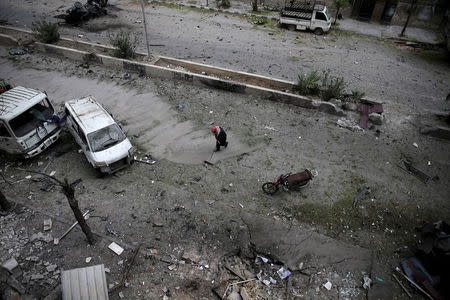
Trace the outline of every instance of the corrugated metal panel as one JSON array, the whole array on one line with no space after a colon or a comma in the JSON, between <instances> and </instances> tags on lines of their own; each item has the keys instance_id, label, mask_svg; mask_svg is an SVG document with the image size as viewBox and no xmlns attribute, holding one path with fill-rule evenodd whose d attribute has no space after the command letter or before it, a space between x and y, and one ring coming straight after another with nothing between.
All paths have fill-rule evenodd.
<instances>
[{"instance_id":1,"label":"corrugated metal panel","mask_svg":"<svg viewBox=\"0 0 450 300\"><path fill-rule=\"evenodd\" d=\"M109 300L104 266L104 264L99 265L63 271L61 280L62 284L62 295L63 300Z\"/></svg>"},{"instance_id":2,"label":"corrugated metal panel","mask_svg":"<svg viewBox=\"0 0 450 300\"><path fill-rule=\"evenodd\" d=\"M39 91L19 86L0 94L0 115L2 119L8 120L12 118L21 113L35 104L36 100L39 101L45 98L45 94L43 94ZM38 96L38 98L34 98Z\"/></svg>"}]
</instances>

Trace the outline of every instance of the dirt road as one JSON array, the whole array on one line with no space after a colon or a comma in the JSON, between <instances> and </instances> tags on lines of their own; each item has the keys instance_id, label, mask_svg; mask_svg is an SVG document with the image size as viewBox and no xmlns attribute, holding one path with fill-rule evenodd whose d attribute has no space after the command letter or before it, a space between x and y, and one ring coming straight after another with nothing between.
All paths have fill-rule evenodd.
<instances>
[{"instance_id":1,"label":"dirt road","mask_svg":"<svg viewBox=\"0 0 450 300\"><path fill-rule=\"evenodd\" d=\"M151 47L152 53L195 61L213 65L295 81L298 74L314 70L323 71L330 70L331 74L344 77L349 84L348 90L361 90L369 96L409 111L426 108L443 108L442 101L449 92L448 87L449 69L442 54L431 52L416 53L395 48L390 43L341 31L332 31L329 35L317 36L307 32L292 32L278 28L273 22L260 26L254 25L252 19L236 16L163 6L156 4L146 5L150 44L163 45ZM137 38L139 51L145 52L145 40L143 36L142 18L138 1L109 1L110 16L90 21L81 27L63 27L62 32L66 37L109 44L108 33L124 30L132 32ZM0 18L7 21L14 26L29 28L32 22L37 20L62 21L52 17L62 13L70 5L64 0L50 0L41 5L31 1L23 1L5 0L0 3Z\"/></svg>"}]
</instances>

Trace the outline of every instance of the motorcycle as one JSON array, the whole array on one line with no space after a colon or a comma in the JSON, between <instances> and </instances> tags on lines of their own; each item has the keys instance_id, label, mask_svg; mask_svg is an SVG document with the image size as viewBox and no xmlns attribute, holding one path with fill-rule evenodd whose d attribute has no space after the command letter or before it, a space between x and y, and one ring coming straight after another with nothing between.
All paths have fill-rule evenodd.
<instances>
[{"instance_id":1,"label":"motorcycle","mask_svg":"<svg viewBox=\"0 0 450 300\"><path fill-rule=\"evenodd\" d=\"M262 185L262 189L266 194L273 195L279 190L279 186L282 186L286 190L299 190L307 186L310 181L316 176L317 176L317 172L306 169L299 173L291 174L293 173L282 174L278 177L276 181L271 181L267 182Z\"/></svg>"}]
</instances>

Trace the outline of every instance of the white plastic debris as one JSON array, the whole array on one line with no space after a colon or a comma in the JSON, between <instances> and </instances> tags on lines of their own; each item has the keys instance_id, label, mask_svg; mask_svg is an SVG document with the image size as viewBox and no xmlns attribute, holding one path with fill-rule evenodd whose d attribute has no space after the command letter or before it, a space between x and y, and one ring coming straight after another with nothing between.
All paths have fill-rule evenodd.
<instances>
[{"instance_id":1,"label":"white plastic debris","mask_svg":"<svg viewBox=\"0 0 450 300\"><path fill-rule=\"evenodd\" d=\"M364 275L363 279L364 283L363 284L363 288L367 290L370 288L372 280L366 275Z\"/></svg>"},{"instance_id":2,"label":"white plastic debris","mask_svg":"<svg viewBox=\"0 0 450 300\"><path fill-rule=\"evenodd\" d=\"M417 143L413 143L413 146L417 148L419 147Z\"/></svg>"},{"instance_id":3,"label":"white plastic debris","mask_svg":"<svg viewBox=\"0 0 450 300\"><path fill-rule=\"evenodd\" d=\"M332 286L332 283L329 281L328 281L323 285L327 290L331 290Z\"/></svg>"},{"instance_id":4,"label":"white plastic debris","mask_svg":"<svg viewBox=\"0 0 450 300\"><path fill-rule=\"evenodd\" d=\"M46 231L51 230L52 226L52 220L50 219L45 219L43 225L44 226L43 230Z\"/></svg>"},{"instance_id":5,"label":"white plastic debris","mask_svg":"<svg viewBox=\"0 0 450 300\"><path fill-rule=\"evenodd\" d=\"M261 263L259 262L267 263L269 260L267 258L260 256L256 256L255 261L255 263Z\"/></svg>"},{"instance_id":6,"label":"white plastic debris","mask_svg":"<svg viewBox=\"0 0 450 300\"><path fill-rule=\"evenodd\" d=\"M427 165L430 166L431 166L431 161L428 161Z\"/></svg>"},{"instance_id":7,"label":"white plastic debris","mask_svg":"<svg viewBox=\"0 0 450 300\"><path fill-rule=\"evenodd\" d=\"M54 176L56 173L56 171L51 171L49 175L50 176Z\"/></svg>"},{"instance_id":8,"label":"white plastic debris","mask_svg":"<svg viewBox=\"0 0 450 300\"><path fill-rule=\"evenodd\" d=\"M87 257L85 260L86 263L89 263L92 259L92 257Z\"/></svg>"},{"instance_id":9,"label":"white plastic debris","mask_svg":"<svg viewBox=\"0 0 450 300\"><path fill-rule=\"evenodd\" d=\"M283 267L281 267L277 272L277 273L282 280L288 277L292 274L289 270Z\"/></svg>"},{"instance_id":10,"label":"white plastic debris","mask_svg":"<svg viewBox=\"0 0 450 300\"><path fill-rule=\"evenodd\" d=\"M124 250L123 248L116 243L114 242L113 242L107 247L111 250L118 255L121 255Z\"/></svg>"},{"instance_id":11,"label":"white plastic debris","mask_svg":"<svg viewBox=\"0 0 450 300\"><path fill-rule=\"evenodd\" d=\"M270 277L269 278L269 279L272 284L276 284L277 282L274 278Z\"/></svg>"},{"instance_id":12,"label":"white plastic debris","mask_svg":"<svg viewBox=\"0 0 450 300\"><path fill-rule=\"evenodd\" d=\"M268 280L264 280L261 282L267 286L270 285L270 281Z\"/></svg>"}]
</instances>

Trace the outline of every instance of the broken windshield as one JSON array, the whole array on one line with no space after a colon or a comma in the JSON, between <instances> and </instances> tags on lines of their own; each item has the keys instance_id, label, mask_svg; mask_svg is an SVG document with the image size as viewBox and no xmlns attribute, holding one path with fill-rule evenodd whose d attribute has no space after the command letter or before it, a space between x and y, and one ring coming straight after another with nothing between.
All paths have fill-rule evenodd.
<instances>
[{"instance_id":1,"label":"broken windshield","mask_svg":"<svg viewBox=\"0 0 450 300\"><path fill-rule=\"evenodd\" d=\"M21 114L10 121L9 122L10 126L14 133L16 137L21 137L40 126L40 124L44 122L52 116L54 112L49 103L47 99L38 103Z\"/></svg>"},{"instance_id":2,"label":"broken windshield","mask_svg":"<svg viewBox=\"0 0 450 300\"><path fill-rule=\"evenodd\" d=\"M125 136L124 134L117 124L112 124L110 125L87 135L88 140L91 148L91 151L96 152L100 151L105 150L124 140Z\"/></svg>"}]
</instances>

